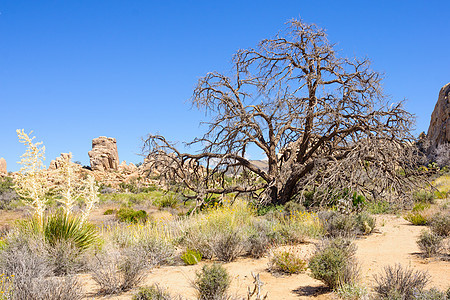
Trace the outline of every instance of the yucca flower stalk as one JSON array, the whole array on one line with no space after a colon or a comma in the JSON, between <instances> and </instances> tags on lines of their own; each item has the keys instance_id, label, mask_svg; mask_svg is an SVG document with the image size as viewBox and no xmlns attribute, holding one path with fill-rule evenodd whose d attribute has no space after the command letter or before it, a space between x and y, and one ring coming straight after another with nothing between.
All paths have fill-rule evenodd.
<instances>
[{"instance_id":1,"label":"yucca flower stalk","mask_svg":"<svg viewBox=\"0 0 450 300\"><path fill-rule=\"evenodd\" d=\"M14 187L18 195L25 199L27 205L33 208L36 216L41 224L42 224L46 207L46 201L45 196L49 189L48 181L43 162L45 159L45 146L43 146L41 142L34 143L33 140L35 137L30 138L32 131L27 135L22 128L22 130L17 129L16 131L20 142L26 146L27 148L26 152L21 156L21 161L17 163L22 165L15 179L15 185Z\"/></svg>"},{"instance_id":2,"label":"yucca flower stalk","mask_svg":"<svg viewBox=\"0 0 450 300\"><path fill-rule=\"evenodd\" d=\"M71 214L72 210L75 205L77 200L83 195L84 185L78 176L75 171L74 164L71 160L72 155L73 154L69 153L69 157L63 160L60 167L56 173L56 188L61 198L56 200L62 204L65 215L68 216Z\"/></svg>"},{"instance_id":3,"label":"yucca flower stalk","mask_svg":"<svg viewBox=\"0 0 450 300\"><path fill-rule=\"evenodd\" d=\"M95 206L95 205L99 200L99 186L96 184L95 179L93 176L89 175L85 183L85 201L86 207L82 214L81 221L83 223L86 221L90 213Z\"/></svg>"}]
</instances>

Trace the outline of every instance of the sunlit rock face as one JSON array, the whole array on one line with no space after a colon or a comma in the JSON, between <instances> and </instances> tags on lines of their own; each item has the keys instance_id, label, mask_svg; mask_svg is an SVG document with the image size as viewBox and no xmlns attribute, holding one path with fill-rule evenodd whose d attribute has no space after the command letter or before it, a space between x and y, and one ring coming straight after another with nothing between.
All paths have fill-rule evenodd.
<instances>
[{"instance_id":1,"label":"sunlit rock face","mask_svg":"<svg viewBox=\"0 0 450 300\"><path fill-rule=\"evenodd\" d=\"M119 159L118 155L116 139L102 136L92 140L92 150L88 152L90 158L90 162L92 170L102 171L117 170L119 165Z\"/></svg>"},{"instance_id":2,"label":"sunlit rock face","mask_svg":"<svg viewBox=\"0 0 450 300\"><path fill-rule=\"evenodd\" d=\"M450 143L450 82L440 89L439 97L432 114L427 136L431 144L432 148L434 148L441 144Z\"/></svg>"},{"instance_id":3,"label":"sunlit rock face","mask_svg":"<svg viewBox=\"0 0 450 300\"><path fill-rule=\"evenodd\" d=\"M0 158L0 175L7 175L7 167L6 160L4 158Z\"/></svg>"}]
</instances>

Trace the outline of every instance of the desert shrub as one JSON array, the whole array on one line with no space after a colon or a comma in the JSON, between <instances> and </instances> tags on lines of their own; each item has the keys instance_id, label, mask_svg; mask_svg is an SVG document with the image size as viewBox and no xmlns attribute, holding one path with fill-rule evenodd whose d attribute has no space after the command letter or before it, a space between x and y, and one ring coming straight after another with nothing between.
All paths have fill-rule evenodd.
<instances>
[{"instance_id":1,"label":"desert shrub","mask_svg":"<svg viewBox=\"0 0 450 300\"><path fill-rule=\"evenodd\" d=\"M45 249L46 245L44 241L37 239L30 239L26 240L22 237L18 237L9 242L7 247L0 253L0 268L4 275L14 279L9 280L11 299L38 300L44 299L67 300L74 300L83 298L81 286L75 277L68 276L64 277L54 277L53 268L46 255Z\"/></svg>"},{"instance_id":2,"label":"desert shrub","mask_svg":"<svg viewBox=\"0 0 450 300\"><path fill-rule=\"evenodd\" d=\"M235 228L225 228L225 229L218 231L215 236L211 238L210 243L213 253L220 261L229 262L233 261L242 254L245 248L245 241L242 230Z\"/></svg>"},{"instance_id":3,"label":"desert shrub","mask_svg":"<svg viewBox=\"0 0 450 300\"><path fill-rule=\"evenodd\" d=\"M438 254L442 248L442 244L443 238L440 236L432 232L424 230L425 231L422 231L417 241L417 243L420 249L423 253L425 257L430 257L434 256Z\"/></svg>"},{"instance_id":4,"label":"desert shrub","mask_svg":"<svg viewBox=\"0 0 450 300\"><path fill-rule=\"evenodd\" d=\"M383 201L375 201L367 202L367 204L365 208L370 214L384 214L391 213L393 210L391 203L387 202L389 201L381 200Z\"/></svg>"},{"instance_id":5,"label":"desert shrub","mask_svg":"<svg viewBox=\"0 0 450 300\"><path fill-rule=\"evenodd\" d=\"M414 225L426 225L427 223L427 219L421 213L416 211L417 212L410 212L403 218L406 220L410 222Z\"/></svg>"},{"instance_id":6,"label":"desert shrub","mask_svg":"<svg viewBox=\"0 0 450 300\"><path fill-rule=\"evenodd\" d=\"M105 215L113 215L117 213L117 210L115 209L108 209L102 214Z\"/></svg>"},{"instance_id":7,"label":"desert shrub","mask_svg":"<svg viewBox=\"0 0 450 300\"><path fill-rule=\"evenodd\" d=\"M181 258L186 265L194 265L201 261L202 257L202 255L199 251L188 249L186 249L181 256Z\"/></svg>"},{"instance_id":8,"label":"desert shrub","mask_svg":"<svg viewBox=\"0 0 450 300\"><path fill-rule=\"evenodd\" d=\"M316 238L322 236L324 232L324 228L317 214L308 212L300 211L296 211L289 214L288 216L284 215L279 216L273 220L276 222L274 227L276 242L281 243L300 243L305 242L307 236Z\"/></svg>"},{"instance_id":9,"label":"desert shrub","mask_svg":"<svg viewBox=\"0 0 450 300\"><path fill-rule=\"evenodd\" d=\"M45 248L48 262L52 267L54 274L57 276L72 274L74 274L84 270L86 261L85 256L71 241L60 240L55 245L51 246L47 244Z\"/></svg>"},{"instance_id":10,"label":"desert shrub","mask_svg":"<svg viewBox=\"0 0 450 300\"><path fill-rule=\"evenodd\" d=\"M433 203L434 201L434 195L432 192L424 190L421 190L414 193L413 194L413 199L415 202L424 203Z\"/></svg>"},{"instance_id":11,"label":"desert shrub","mask_svg":"<svg viewBox=\"0 0 450 300\"><path fill-rule=\"evenodd\" d=\"M99 192L102 194L110 194L115 193L118 191L113 188L108 186L101 185L99 189Z\"/></svg>"},{"instance_id":12,"label":"desert shrub","mask_svg":"<svg viewBox=\"0 0 450 300\"><path fill-rule=\"evenodd\" d=\"M288 201L284 206L284 212L289 215L289 214L293 214L297 212L304 212L306 209L303 205L297 202L293 201Z\"/></svg>"},{"instance_id":13,"label":"desert shrub","mask_svg":"<svg viewBox=\"0 0 450 300\"><path fill-rule=\"evenodd\" d=\"M356 250L355 246L350 241L340 238L327 241L324 241L322 245L318 247L316 251L310 260L309 267L314 278L322 281L330 287L334 289L343 284L350 284L355 283L359 275L359 269L354 258L354 254Z\"/></svg>"},{"instance_id":14,"label":"desert shrub","mask_svg":"<svg viewBox=\"0 0 450 300\"><path fill-rule=\"evenodd\" d=\"M8 209L12 201L17 199L19 198L15 191L14 190L14 186L13 179L10 177L3 177L5 178L0 177L0 209Z\"/></svg>"},{"instance_id":15,"label":"desert shrub","mask_svg":"<svg viewBox=\"0 0 450 300\"><path fill-rule=\"evenodd\" d=\"M192 216L182 224L180 224L180 238L179 243L183 246L190 249L199 251L205 259L214 256L221 260L226 261L234 260L238 256L244 253L247 244L246 241L247 228L254 219L254 211L244 202L237 201L232 205L225 205L205 210Z\"/></svg>"},{"instance_id":16,"label":"desert shrub","mask_svg":"<svg viewBox=\"0 0 450 300\"><path fill-rule=\"evenodd\" d=\"M154 200L152 204L156 206L160 209L168 207L172 208L176 208L178 206L179 200L179 196L175 194L168 194Z\"/></svg>"},{"instance_id":17,"label":"desert shrub","mask_svg":"<svg viewBox=\"0 0 450 300\"><path fill-rule=\"evenodd\" d=\"M155 285L143 287L140 288L137 293L133 296L132 300L171 300L172 298L169 293L164 289L159 286L159 285L155 284Z\"/></svg>"},{"instance_id":18,"label":"desert shrub","mask_svg":"<svg viewBox=\"0 0 450 300\"><path fill-rule=\"evenodd\" d=\"M2 300L6 300L13 299L14 294L13 293L14 275L9 276L4 273L0 275L0 299Z\"/></svg>"},{"instance_id":19,"label":"desert shrub","mask_svg":"<svg viewBox=\"0 0 450 300\"><path fill-rule=\"evenodd\" d=\"M426 209L430 208L431 205L428 203L418 202L420 203L415 203L412 209L413 212L420 212L425 210Z\"/></svg>"},{"instance_id":20,"label":"desert shrub","mask_svg":"<svg viewBox=\"0 0 450 300\"><path fill-rule=\"evenodd\" d=\"M273 234L273 230L270 224L267 220L258 220L253 223L248 227L247 240L247 245L248 249L247 251L250 256L254 258L260 258L264 256L268 252L271 242L276 239L275 235Z\"/></svg>"},{"instance_id":21,"label":"desert shrub","mask_svg":"<svg viewBox=\"0 0 450 300\"><path fill-rule=\"evenodd\" d=\"M450 214L443 214L439 213L434 215L431 219L430 226L432 232L440 236L447 237L450 235Z\"/></svg>"},{"instance_id":22,"label":"desert shrub","mask_svg":"<svg viewBox=\"0 0 450 300\"><path fill-rule=\"evenodd\" d=\"M271 271L288 274L297 274L305 270L306 270L306 261L299 257L297 253L295 253L292 249L290 250L274 252L272 259L271 257L269 268Z\"/></svg>"},{"instance_id":23,"label":"desert shrub","mask_svg":"<svg viewBox=\"0 0 450 300\"><path fill-rule=\"evenodd\" d=\"M385 267L382 274L374 276L375 282L374 291L383 299L414 299L414 293L421 292L429 280L429 276L426 272L420 271L415 271L409 268L403 268L399 263L398 265Z\"/></svg>"},{"instance_id":24,"label":"desert shrub","mask_svg":"<svg viewBox=\"0 0 450 300\"><path fill-rule=\"evenodd\" d=\"M14 291L14 299L33 300L39 300L43 299L50 300L78 300L84 298L84 294L80 283L75 276L67 276L65 277L58 277L40 278L36 278L33 282L31 290L23 290L16 287Z\"/></svg>"},{"instance_id":25,"label":"desert shrub","mask_svg":"<svg viewBox=\"0 0 450 300\"><path fill-rule=\"evenodd\" d=\"M284 207L282 205L278 205L268 204L270 205L258 206L257 207L257 211L256 211L258 216L264 216L268 214L269 213L280 213L280 214L284 211Z\"/></svg>"},{"instance_id":26,"label":"desert shrub","mask_svg":"<svg viewBox=\"0 0 450 300\"><path fill-rule=\"evenodd\" d=\"M355 233L355 229L357 225L355 218L351 215L342 214L335 211L323 211L319 213L319 217L323 224L325 230L328 235L332 237L345 236L350 236Z\"/></svg>"},{"instance_id":27,"label":"desert shrub","mask_svg":"<svg viewBox=\"0 0 450 300\"><path fill-rule=\"evenodd\" d=\"M222 265L216 264L202 266L203 267L201 271L196 273L196 278L193 283L194 288L197 290L197 295L199 300L219 300L226 299L227 297L226 293L230 285L231 281L230 277L227 271Z\"/></svg>"},{"instance_id":28,"label":"desert shrub","mask_svg":"<svg viewBox=\"0 0 450 300\"><path fill-rule=\"evenodd\" d=\"M167 264L171 263L173 259L175 250L174 244L167 229L161 223L160 225L148 222L144 225L137 225L119 226L115 228L111 235L111 239L118 245L120 249L126 249L131 247L135 247L141 252L139 255L143 256L151 266Z\"/></svg>"},{"instance_id":29,"label":"desert shrub","mask_svg":"<svg viewBox=\"0 0 450 300\"><path fill-rule=\"evenodd\" d=\"M352 300L369 299L369 294L367 288L358 284L353 283L349 284L345 283L340 285L335 289L335 293L337 294L339 298L348 300Z\"/></svg>"},{"instance_id":30,"label":"desert shrub","mask_svg":"<svg viewBox=\"0 0 450 300\"><path fill-rule=\"evenodd\" d=\"M372 233L375 227L376 223L374 218L368 214L364 212L360 213L355 216L356 226L358 233L365 235Z\"/></svg>"},{"instance_id":31,"label":"desert shrub","mask_svg":"<svg viewBox=\"0 0 450 300\"><path fill-rule=\"evenodd\" d=\"M99 293L104 294L114 294L131 289L142 281L144 277L144 272L149 266L147 261L145 255L142 255L142 250L138 247L131 247L120 251L116 249L112 249L96 255L90 266L90 271L93 279L100 287Z\"/></svg>"},{"instance_id":32,"label":"desert shrub","mask_svg":"<svg viewBox=\"0 0 450 300\"><path fill-rule=\"evenodd\" d=\"M146 221L148 216L146 211L142 210L137 211L131 208L121 208L117 211L116 215L119 221L123 222L132 223L142 223Z\"/></svg>"},{"instance_id":33,"label":"desert shrub","mask_svg":"<svg viewBox=\"0 0 450 300\"><path fill-rule=\"evenodd\" d=\"M415 291L413 295L413 299L416 300L445 300L449 299L449 293L443 292L435 288L432 288L428 290L423 290Z\"/></svg>"}]
</instances>

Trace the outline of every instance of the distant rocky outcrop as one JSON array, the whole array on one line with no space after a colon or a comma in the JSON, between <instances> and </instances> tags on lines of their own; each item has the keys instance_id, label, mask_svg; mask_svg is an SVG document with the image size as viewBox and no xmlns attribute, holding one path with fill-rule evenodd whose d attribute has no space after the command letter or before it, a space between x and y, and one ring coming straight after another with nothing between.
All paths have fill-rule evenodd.
<instances>
[{"instance_id":1,"label":"distant rocky outcrop","mask_svg":"<svg viewBox=\"0 0 450 300\"><path fill-rule=\"evenodd\" d=\"M450 143L450 83L448 83L440 90L438 99L431 117L430 125L428 131L427 137L430 143L431 149L436 149L440 144Z\"/></svg>"},{"instance_id":2,"label":"distant rocky outcrop","mask_svg":"<svg viewBox=\"0 0 450 300\"><path fill-rule=\"evenodd\" d=\"M71 161L72 155L71 153L61 153L60 157L58 157L54 160L51 161L49 166L49 170L55 170L61 168L65 162L70 161Z\"/></svg>"},{"instance_id":3,"label":"distant rocky outcrop","mask_svg":"<svg viewBox=\"0 0 450 300\"><path fill-rule=\"evenodd\" d=\"M99 171L104 171L117 170L119 165L119 159L118 155L116 139L101 136L92 140L92 150L88 152L90 158L90 162L92 170Z\"/></svg>"},{"instance_id":4,"label":"distant rocky outcrop","mask_svg":"<svg viewBox=\"0 0 450 300\"><path fill-rule=\"evenodd\" d=\"M0 175L6 175L8 174L7 170L7 166L6 161L4 158L0 158Z\"/></svg>"}]
</instances>

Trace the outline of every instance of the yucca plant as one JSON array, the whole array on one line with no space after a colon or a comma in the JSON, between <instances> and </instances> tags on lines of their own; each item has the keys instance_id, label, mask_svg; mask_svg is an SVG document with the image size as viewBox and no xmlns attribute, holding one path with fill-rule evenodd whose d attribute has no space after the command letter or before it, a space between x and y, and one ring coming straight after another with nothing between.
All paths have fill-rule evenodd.
<instances>
[{"instance_id":1,"label":"yucca plant","mask_svg":"<svg viewBox=\"0 0 450 300\"><path fill-rule=\"evenodd\" d=\"M20 228L24 233L36 235L42 235L46 242L53 247L60 241L69 241L79 250L84 251L100 241L94 226L86 222L84 222L78 217L59 212L54 214L49 215L44 218L41 231L39 219L35 218L31 218L20 223Z\"/></svg>"}]
</instances>

